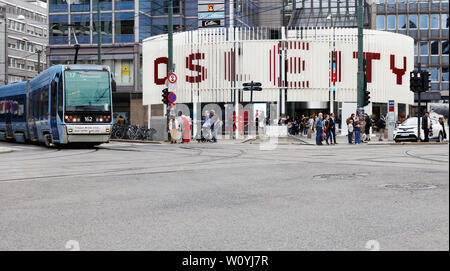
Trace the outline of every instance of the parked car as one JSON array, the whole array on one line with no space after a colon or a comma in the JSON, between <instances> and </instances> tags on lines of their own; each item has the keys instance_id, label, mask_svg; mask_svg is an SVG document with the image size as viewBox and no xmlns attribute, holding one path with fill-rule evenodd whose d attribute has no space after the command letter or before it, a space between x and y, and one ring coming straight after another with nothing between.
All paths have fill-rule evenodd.
<instances>
[{"instance_id":1,"label":"parked car","mask_svg":"<svg viewBox=\"0 0 450 271\"><path fill-rule=\"evenodd\" d=\"M401 124L394 130L394 142L406 141L410 141L417 142L418 140L418 122L417 117L413 117L406 120ZM444 138L444 133L442 127L436 119L432 118L431 121L432 125L432 129L430 130L429 137L430 141L434 141L443 142ZM420 120L420 139L424 141L425 137L424 131L422 128L422 117Z\"/></svg>"}]
</instances>

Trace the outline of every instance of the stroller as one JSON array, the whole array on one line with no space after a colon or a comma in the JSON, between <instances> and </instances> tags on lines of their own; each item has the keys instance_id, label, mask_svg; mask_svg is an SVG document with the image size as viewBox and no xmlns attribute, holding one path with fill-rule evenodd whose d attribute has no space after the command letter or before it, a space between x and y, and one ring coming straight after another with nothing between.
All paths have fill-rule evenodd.
<instances>
[{"instance_id":1,"label":"stroller","mask_svg":"<svg viewBox=\"0 0 450 271\"><path fill-rule=\"evenodd\" d=\"M200 143L211 142L212 138L211 125L209 119L205 121L202 126L200 138L199 138L196 140Z\"/></svg>"}]
</instances>

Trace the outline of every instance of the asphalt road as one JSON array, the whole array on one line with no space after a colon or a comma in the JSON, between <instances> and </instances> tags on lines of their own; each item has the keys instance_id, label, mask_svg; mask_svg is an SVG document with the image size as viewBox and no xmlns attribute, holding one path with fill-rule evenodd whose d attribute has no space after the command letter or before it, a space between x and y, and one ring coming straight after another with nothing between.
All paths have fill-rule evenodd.
<instances>
[{"instance_id":1,"label":"asphalt road","mask_svg":"<svg viewBox=\"0 0 450 271\"><path fill-rule=\"evenodd\" d=\"M336 146L281 145L273 147L228 142L223 144L162 145L123 143L109 143L94 149L47 149L41 146L0 143L0 147L12 148L13 152L0 154L0 250L67 250L73 244L83 250L367 250L366 245L372 244L381 250L449 250L449 145L387 146L351 146L343 144Z\"/></svg>"}]
</instances>

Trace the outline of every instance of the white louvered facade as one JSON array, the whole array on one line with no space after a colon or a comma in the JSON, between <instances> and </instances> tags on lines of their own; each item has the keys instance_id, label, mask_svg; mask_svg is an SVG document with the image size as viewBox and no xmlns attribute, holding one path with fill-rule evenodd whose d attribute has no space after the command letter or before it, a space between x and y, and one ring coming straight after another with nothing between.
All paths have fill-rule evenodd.
<instances>
[{"instance_id":1,"label":"white louvered facade","mask_svg":"<svg viewBox=\"0 0 450 271\"><path fill-rule=\"evenodd\" d=\"M177 88L177 103L194 103L198 93L200 103L224 103L231 102L231 89L242 89L242 83L253 81L262 83L263 91L254 93L254 102L279 102L281 89L287 89L287 102L329 102L329 90L336 90L336 102L356 102L357 60L353 55L357 50L357 29L334 29L326 29L286 30L282 30L282 36L287 38L280 40L266 39L267 31L263 29L235 29L234 33L229 29L208 29L174 34L174 57L175 71L178 77ZM372 81L368 83L368 88L371 93L371 101L375 103L386 103L390 100L407 105L414 104L414 95L409 89L409 74L414 68L414 46L412 38L398 34L364 29L364 52L371 53L380 59L371 60ZM155 60L167 58L167 36L163 35L143 40L143 105L161 104L161 92L164 87L164 79L167 75L164 61L155 67ZM333 49L337 52L336 83L330 87L330 56ZM288 65L281 65L282 87L279 83L280 71L280 53L282 61ZM245 92L243 102L250 101L250 94ZM397 68L398 77L391 67ZM190 83L188 77L197 77L198 81L192 78ZM193 60L188 57L195 54ZM403 65L406 57L406 66Z\"/></svg>"}]
</instances>

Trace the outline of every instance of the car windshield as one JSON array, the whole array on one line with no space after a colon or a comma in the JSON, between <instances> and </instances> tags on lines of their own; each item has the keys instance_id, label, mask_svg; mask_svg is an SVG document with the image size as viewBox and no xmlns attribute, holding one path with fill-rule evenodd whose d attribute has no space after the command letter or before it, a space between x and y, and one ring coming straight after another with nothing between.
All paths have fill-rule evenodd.
<instances>
[{"instance_id":1,"label":"car windshield","mask_svg":"<svg viewBox=\"0 0 450 271\"><path fill-rule=\"evenodd\" d=\"M65 71L65 87L66 95L65 99L66 111L76 112L77 111L110 111L110 90L109 75L108 71L67 70L69 71Z\"/></svg>"}]
</instances>

